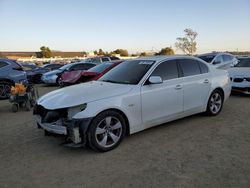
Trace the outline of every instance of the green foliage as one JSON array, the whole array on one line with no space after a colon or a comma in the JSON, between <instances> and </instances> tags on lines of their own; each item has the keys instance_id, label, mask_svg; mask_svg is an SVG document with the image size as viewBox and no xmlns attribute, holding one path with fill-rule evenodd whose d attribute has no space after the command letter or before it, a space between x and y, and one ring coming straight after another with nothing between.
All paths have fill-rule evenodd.
<instances>
[{"instance_id":1,"label":"green foliage","mask_svg":"<svg viewBox=\"0 0 250 188\"><path fill-rule=\"evenodd\" d=\"M42 46L40 49L40 52L36 52L37 59L38 58L48 58L52 57L52 53L50 49L49 48L49 47Z\"/></svg>"},{"instance_id":2,"label":"green foliage","mask_svg":"<svg viewBox=\"0 0 250 188\"><path fill-rule=\"evenodd\" d=\"M98 55L98 53L96 49L94 52L95 55Z\"/></svg>"},{"instance_id":3,"label":"green foliage","mask_svg":"<svg viewBox=\"0 0 250 188\"><path fill-rule=\"evenodd\" d=\"M141 54L140 52L140 56L147 56L147 53L146 52L142 52Z\"/></svg>"},{"instance_id":4,"label":"green foliage","mask_svg":"<svg viewBox=\"0 0 250 188\"><path fill-rule=\"evenodd\" d=\"M83 56L87 56L89 54L85 51L82 52Z\"/></svg>"},{"instance_id":5,"label":"green foliage","mask_svg":"<svg viewBox=\"0 0 250 188\"><path fill-rule=\"evenodd\" d=\"M176 48L183 51L185 54L192 55L196 52L197 48L197 46L196 48L197 42L195 40L198 34L198 33L194 31L191 29L185 29L184 32L185 32L185 36L183 37L179 37L176 39L177 41L175 44Z\"/></svg>"},{"instance_id":6,"label":"green foliage","mask_svg":"<svg viewBox=\"0 0 250 188\"><path fill-rule=\"evenodd\" d=\"M120 56L128 56L129 55L127 50L125 49L115 49L117 50L113 51L113 53L118 54L120 54Z\"/></svg>"},{"instance_id":7,"label":"green foliage","mask_svg":"<svg viewBox=\"0 0 250 188\"><path fill-rule=\"evenodd\" d=\"M163 48L159 51L161 52L159 52L154 55L174 55L175 54L173 49L170 47L165 47L167 48Z\"/></svg>"},{"instance_id":8,"label":"green foliage","mask_svg":"<svg viewBox=\"0 0 250 188\"><path fill-rule=\"evenodd\" d=\"M99 48L98 55L102 56L106 54L105 53L101 48L100 50Z\"/></svg>"}]
</instances>

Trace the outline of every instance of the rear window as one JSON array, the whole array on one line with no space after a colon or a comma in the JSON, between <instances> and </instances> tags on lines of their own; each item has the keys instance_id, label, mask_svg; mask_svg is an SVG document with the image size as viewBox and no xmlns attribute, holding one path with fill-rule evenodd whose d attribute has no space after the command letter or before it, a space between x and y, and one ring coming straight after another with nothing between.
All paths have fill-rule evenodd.
<instances>
[{"instance_id":1,"label":"rear window","mask_svg":"<svg viewBox=\"0 0 250 188\"><path fill-rule=\"evenodd\" d=\"M204 63L198 62L198 63L200 67L201 73L203 74L204 73L208 73L208 68Z\"/></svg>"},{"instance_id":2,"label":"rear window","mask_svg":"<svg viewBox=\"0 0 250 188\"><path fill-rule=\"evenodd\" d=\"M183 60L179 60L179 63L182 70L183 74L184 77L188 76L197 75L201 73L199 65L197 61L189 59L181 59Z\"/></svg>"}]
</instances>

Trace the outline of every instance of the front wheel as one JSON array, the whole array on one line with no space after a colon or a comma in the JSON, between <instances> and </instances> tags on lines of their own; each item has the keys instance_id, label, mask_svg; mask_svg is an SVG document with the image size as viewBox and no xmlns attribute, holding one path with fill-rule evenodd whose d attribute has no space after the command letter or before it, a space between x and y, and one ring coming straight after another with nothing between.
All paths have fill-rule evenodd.
<instances>
[{"instance_id":1,"label":"front wheel","mask_svg":"<svg viewBox=\"0 0 250 188\"><path fill-rule=\"evenodd\" d=\"M14 85L9 82L4 81L0 81L0 99L5 99L9 98L11 91L11 86Z\"/></svg>"},{"instance_id":2,"label":"front wheel","mask_svg":"<svg viewBox=\"0 0 250 188\"><path fill-rule=\"evenodd\" d=\"M92 122L89 129L88 134L88 142L90 147L95 150L103 152L111 150L118 146L121 142L125 135L126 131L126 122L121 114L115 111L105 111L96 116Z\"/></svg>"},{"instance_id":3,"label":"front wheel","mask_svg":"<svg viewBox=\"0 0 250 188\"><path fill-rule=\"evenodd\" d=\"M221 91L220 90L217 90L213 91L209 98L207 106L207 108L206 112L208 115L215 116L219 114L221 112L223 104L223 95Z\"/></svg>"}]
</instances>

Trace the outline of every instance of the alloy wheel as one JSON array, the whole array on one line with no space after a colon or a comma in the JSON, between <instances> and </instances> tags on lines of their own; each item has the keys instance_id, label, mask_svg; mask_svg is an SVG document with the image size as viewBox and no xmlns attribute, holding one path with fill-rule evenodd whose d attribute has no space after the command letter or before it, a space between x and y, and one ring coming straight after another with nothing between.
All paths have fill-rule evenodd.
<instances>
[{"instance_id":1,"label":"alloy wheel","mask_svg":"<svg viewBox=\"0 0 250 188\"><path fill-rule=\"evenodd\" d=\"M122 125L120 121L120 120L115 117L111 116L107 116L109 117L106 117L102 120L101 120L96 129L95 134L95 138L98 144L103 147L106 148L111 147L117 143L120 139L122 134Z\"/></svg>"},{"instance_id":2,"label":"alloy wheel","mask_svg":"<svg viewBox=\"0 0 250 188\"><path fill-rule=\"evenodd\" d=\"M217 114L220 110L222 105L222 100L221 95L217 92L216 92L211 96L210 101L210 109L213 114Z\"/></svg>"}]
</instances>

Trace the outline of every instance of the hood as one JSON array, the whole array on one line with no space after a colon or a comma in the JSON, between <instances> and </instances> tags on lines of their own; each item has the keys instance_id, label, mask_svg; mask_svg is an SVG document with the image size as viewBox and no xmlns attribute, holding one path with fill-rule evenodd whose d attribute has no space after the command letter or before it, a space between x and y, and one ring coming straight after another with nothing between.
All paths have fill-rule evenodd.
<instances>
[{"instance_id":1,"label":"hood","mask_svg":"<svg viewBox=\"0 0 250 188\"><path fill-rule=\"evenodd\" d=\"M250 67L235 67L228 70L230 76L250 76Z\"/></svg>"},{"instance_id":2,"label":"hood","mask_svg":"<svg viewBox=\"0 0 250 188\"><path fill-rule=\"evenodd\" d=\"M89 82L72 86L67 87L53 91L45 95L38 99L37 103L38 105L42 105L44 108L52 110L57 109L71 107L103 99L121 95L126 93L130 91L133 87L133 85L117 84L98 81L91 81L93 82Z\"/></svg>"},{"instance_id":3,"label":"hood","mask_svg":"<svg viewBox=\"0 0 250 188\"><path fill-rule=\"evenodd\" d=\"M59 69L56 70L54 70L46 73L43 75L48 76L55 75L59 73L62 73L63 71Z\"/></svg>"}]
</instances>

